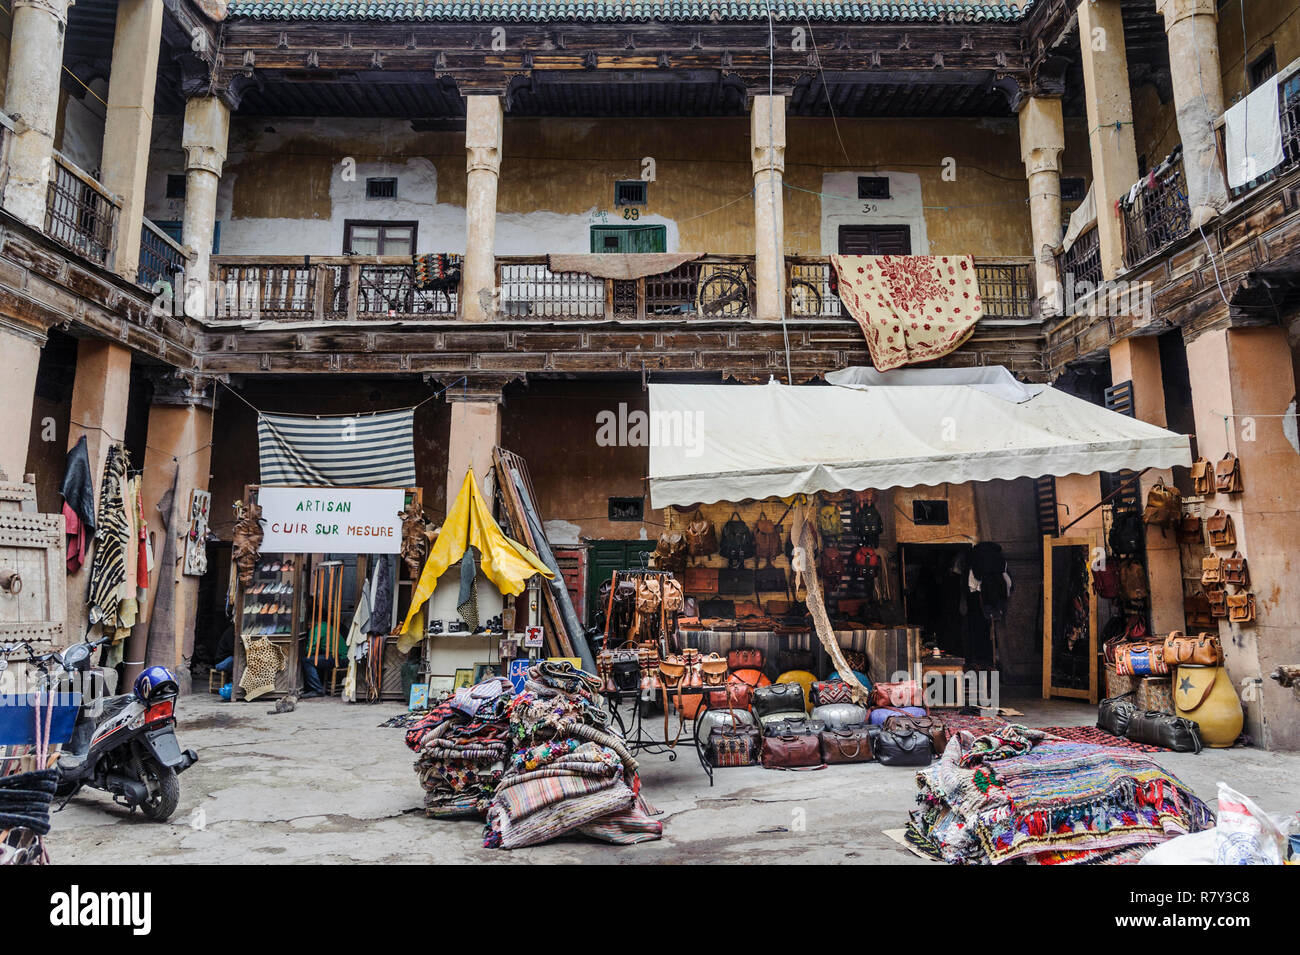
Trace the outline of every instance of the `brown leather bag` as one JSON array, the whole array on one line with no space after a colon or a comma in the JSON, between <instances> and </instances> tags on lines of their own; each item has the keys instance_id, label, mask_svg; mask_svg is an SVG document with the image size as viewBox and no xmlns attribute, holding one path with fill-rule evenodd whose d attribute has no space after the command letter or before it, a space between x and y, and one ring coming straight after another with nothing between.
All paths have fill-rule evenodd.
<instances>
[{"instance_id":1,"label":"brown leather bag","mask_svg":"<svg viewBox=\"0 0 1300 955\"><path fill-rule=\"evenodd\" d=\"M1158 526L1162 528L1172 527L1180 521L1182 514L1182 497L1177 488L1166 486L1162 477L1149 489L1143 515L1144 524Z\"/></svg>"},{"instance_id":2,"label":"brown leather bag","mask_svg":"<svg viewBox=\"0 0 1300 955\"><path fill-rule=\"evenodd\" d=\"M668 570L680 575L686 568L688 555L686 539L679 533L667 531L660 536L654 552L655 568L661 570Z\"/></svg>"},{"instance_id":3,"label":"brown leather bag","mask_svg":"<svg viewBox=\"0 0 1300 955\"><path fill-rule=\"evenodd\" d=\"M1242 492L1243 487L1240 462L1238 458L1229 452L1218 462L1215 471L1215 486L1218 493L1234 494Z\"/></svg>"},{"instance_id":4,"label":"brown leather bag","mask_svg":"<svg viewBox=\"0 0 1300 955\"><path fill-rule=\"evenodd\" d=\"M688 546L689 555L698 557L711 555L718 551L718 544L715 530L712 523L703 517L701 512L697 510L692 519L687 525L684 535Z\"/></svg>"},{"instance_id":5,"label":"brown leather bag","mask_svg":"<svg viewBox=\"0 0 1300 955\"><path fill-rule=\"evenodd\" d=\"M1207 521L1207 527L1212 545L1221 548L1236 547L1235 528L1231 516L1221 509L1216 511Z\"/></svg>"},{"instance_id":6,"label":"brown leather bag","mask_svg":"<svg viewBox=\"0 0 1300 955\"><path fill-rule=\"evenodd\" d=\"M1215 476L1209 461L1205 457L1200 457L1192 464L1191 473L1195 494L1202 496L1210 496L1214 494L1215 482Z\"/></svg>"},{"instance_id":7,"label":"brown leather bag","mask_svg":"<svg viewBox=\"0 0 1300 955\"><path fill-rule=\"evenodd\" d=\"M697 597L718 594L719 572L717 568L705 567L688 567L682 574L683 585L686 592Z\"/></svg>"},{"instance_id":8,"label":"brown leather bag","mask_svg":"<svg viewBox=\"0 0 1300 955\"><path fill-rule=\"evenodd\" d=\"M763 741L762 754L762 765L766 768L776 768L789 769L819 767L823 765L821 754L821 744L819 735L814 732L804 734L766 737Z\"/></svg>"},{"instance_id":9,"label":"brown leather bag","mask_svg":"<svg viewBox=\"0 0 1300 955\"><path fill-rule=\"evenodd\" d=\"M684 601L684 594L681 582L671 577L665 577L660 579L661 610L667 614L677 613L683 611Z\"/></svg>"},{"instance_id":10,"label":"brown leather bag","mask_svg":"<svg viewBox=\"0 0 1300 955\"><path fill-rule=\"evenodd\" d=\"M1125 600L1138 601L1145 600L1149 595L1146 569L1139 561L1124 559L1119 562L1120 591Z\"/></svg>"},{"instance_id":11,"label":"brown leather bag","mask_svg":"<svg viewBox=\"0 0 1300 955\"><path fill-rule=\"evenodd\" d=\"M1202 558L1202 568L1201 583L1204 588L1209 589L1221 587L1223 582L1222 568L1224 560L1217 555L1207 555Z\"/></svg>"},{"instance_id":12,"label":"brown leather bag","mask_svg":"<svg viewBox=\"0 0 1300 955\"><path fill-rule=\"evenodd\" d=\"M1217 619L1228 618L1227 598L1227 594L1225 590L1219 589L1207 591L1205 595L1210 607L1211 616Z\"/></svg>"},{"instance_id":13,"label":"brown leather bag","mask_svg":"<svg viewBox=\"0 0 1300 955\"><path fill-rule=\"evenodd\" d=\"M728 670L727 660L715 653L711 653L699 659L703 685L708 686L725 686Z\"/></svg>"},{"instance_id":14,"label":"brown leather bag","mask_svg":"<svg viewBox=\"0 0 1300 955\"><path fill-rule=\"evenodd\" d=\"M782 553L782 541L781 530L776 524L766 517L765 513L761 513L754 527L754 542L756 558L770 561Z\"/></svg>"},{"instance_id":15,"label":"brown leather bag","mask_svg":"<svg viewBox=\"0 0 1300 955\"><path fill-rule=\"evenodd\" d=\"M1163 646L1163 656L1166 666L1171 667L1183 664L1206 666L1220 666L1225 657L1217 634L1204 632L1195 637L1189 636L1182 631L1174 630L1166 637Z\"/></svg>"},{"instance_id":16,"label":"brown leather bag","mask_svg":"<svg viewBox=\"0 0 1300 955\"><path fill-rule=\"evenodd\" d=\"M1198 544L1203 543L1204 535L1200 518L1194 514L1184 514L1178 525L1177 535L1180 542L1188 544Z\"/></svg>"},{"instance_id":17,"label":"brown leather bag","mask_svg":"<svg viewBox=\"0 0 1300 955\"><path fill-rule=\"evenodd\" d=\"M1209 601L1204 594L1199 593L1184 597L1184 606L1185 626L1190 630L1198 631L1208 630L1214 627L1214 617L1211 610Z\"/></svg>"},{"instance_id":18,"label":"brown leather bag","mask_svg":"<svg viewBox=\"0 0 1300 955\"><path fill-rule=\"evenodd\" d=\"M737 647L728 651L726 661L729 668L734 669L750 669L761 670L764 662L764 652L758 648L744 647Z\"/></svg>"},{"instance_id":19,"label":"brown leather bag","mask_svg":"<svg viewBox=\"0 0 1300 955\"><path fill-rule=\"evenodd\" d=\"M1234 550L1230 557L1222 559L1221 575L1223 583L1242 588L1249 588L1249 572L1247 559Z\"/></svg>"},{"instance_id":20,"label":"brown leather bag","mask_svg":"<svg viewBox=\"0 0 1300 955\"><path fill-rule=\"evenodd\" d=\"M660 583L657 577L649 576L636 579L636 614L646 617L656 615L660 612L661 604L661 596Z\"/></svg>"},{"instance_id":21,"label":"brown leather bag","mask_svg":"<svg viewBox=\"0 0 1300 955\"><path fill-rule=\"evenodd\" d=\"M1249 593L1227 595L1226 600L1228 619L1235 623L1253 623L1256 619L1256 610L1254 594Z\"/></svg>"},{"instance_id":22,"label":"brown leather bag","mask_svg":"<svg viewBox=\"0 0 1300 955\"><path fill-rule=\"evenodd\" d=\"M871 746L870 732L866 726L856 726L838 730L825 729L821 734L821 750L823 763L831 764L852 763L870 761L875 758Z\"/></svg>"}]
</instances>

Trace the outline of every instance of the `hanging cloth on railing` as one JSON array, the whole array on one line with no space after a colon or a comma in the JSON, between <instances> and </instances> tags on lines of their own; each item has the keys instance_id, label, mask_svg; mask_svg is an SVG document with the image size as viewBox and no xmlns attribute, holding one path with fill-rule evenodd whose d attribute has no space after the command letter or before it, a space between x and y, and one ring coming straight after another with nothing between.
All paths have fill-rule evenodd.
<instances>
[{"instance_id":1,"label":"hanging cloth on railing","mask_svg":"<svg viewBox=\"0 0 1300 955\"><path fill-rule=\"evenodd\" d=\"M416 482L413 435L414 408L352 416L308 416L258 413L260 480L261 485L355 486L412 487Z\"/></svg>"},{"instance_id":2,"label":"hanging cloth on railing","mask_svg":"<svg viewBox=\"0 0 1300 955\"><path fill-rule=\"evenodd\" d=\"M1062 241L1062 250L1068 252L1079 236L1093 226L1097 220L1097 212L1095 190L1095 185L1090 187L1084 199L1071 215L1066 233Z\"/></svg>"},{"instance_id":3,"label":"hanging cloth on railing","mask_svg":"<svg viewBox=\"0 0 1300 955\"><path fill-rule=\"evenodd\" d=\"M1272 76L1224 114L1224 131L1228 184L1232 188L1243 186L1268 173L1284 161L1284 153L1281 132L1277 76Z\"/></svg>"}]
</instances>

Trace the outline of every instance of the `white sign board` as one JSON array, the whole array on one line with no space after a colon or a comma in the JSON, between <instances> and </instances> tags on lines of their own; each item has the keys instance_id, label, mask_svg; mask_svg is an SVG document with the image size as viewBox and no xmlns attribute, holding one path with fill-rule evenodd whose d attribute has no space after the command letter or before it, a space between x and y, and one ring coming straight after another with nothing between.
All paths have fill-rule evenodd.
<instances>
[{"instance_id":1,"label":"white sign board","mask_svg":"<svg viewBox=\"0 0 1300 955\"><path fill-rule=\"evenodd\" d=\"M261 548L264 553L324 553L395 554L400 552L402 537L400 511L405 507L405 491L400 488L348 488L262 487L258 489L258 503L262 509L264 536Z\"/></svg>"}]
</instances>

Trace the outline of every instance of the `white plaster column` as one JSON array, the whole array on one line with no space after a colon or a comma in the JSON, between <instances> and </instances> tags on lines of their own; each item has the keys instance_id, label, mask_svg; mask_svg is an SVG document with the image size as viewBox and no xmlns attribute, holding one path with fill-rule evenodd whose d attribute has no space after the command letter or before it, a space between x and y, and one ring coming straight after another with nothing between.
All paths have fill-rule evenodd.
<instances>
[{"instance_id":1,"label":"white plaster column","mask_svg":"<svg viewBox=\"0 0 1300 955\"><path fill-rule=\"evenodd\" d=\"M1229 202L1224 173L1221 167L1214 124L1225 110L1218 45L1217 10L1215 0L1157 0L1157 10L1163 14L1170 53L1171 76L1179 134L1183 147L1183 160L1192 215L1191 225L1194 230L1223 210Z\"/></svg>"},{"instance_id":2,"label":"white plaster column","mask_svg":"<svg viewBox=\"0 0 1300 955\"><path fill-rule=\"evenodd\" d=\"M4 193L4 207L12 214L38 230L44 227L47 185L51 177L54 134L57 121L64 36L67 20L68 0L13 0L8 70L4 109L14 125L9 154L8 180Z\"/></svg>"},{"instance_id":3,"label":"white plaster column","mask_svg":"<svg viewBox=\"0 0 1300 955\"><path fill-rule=\"evenodd\" d=\"M1106 280L1114 279L1123 269L1123 232L1114 203L1136 182L1139 175L1121 5L1120 0L1082 0L1078 7L1079 32L1085 87L1091 158L1097 209L1102 273Z\"/></svg>"},{"instance_id":4,"label":"white plaster column","mask_svg":"<svg viewBox=\"0 0 1300 955\"><path fill-rule=\"evenodd\" d=\"M182 229L182 244L191 254L185 282L185 308L190 317L204 317L207 308L210 261L216 217L217 191L227 150L230 116L230 108L216 96L190 98L186 104L182 140L182 145L186 158L186 191Z\"/></svg>"},{"instance_id":5,"label":"white plaster column","mask_svg":"<svg viewBox=\"0 0 1300 955\"><path fill-rule=\"evenodd\" d=\"M101 166L101 182L122 200L114 257L114 270L121 275L133 281L138 271L145 193L164 6L161 0L119 0L113 46Z\"/></svg>"},{"instance_id":6,"label":"white plaster column","mask_svg":"<svg viewBox=\"0 0 1300 955\"><path fill-rule=\"evenodd\" d=\"M499 95L485 93L472 93L466 96L466 140L467 162L466 213L467 218L466 247L462 273L462 317L469 321L487 321L494 316L493 296L496 285L495 254L495 234L497 195L503 135L503 104Z\"/></svg>"},{"instance_id":7,"label":"white plaster column","mask_svg":"<svg viewBox=\"0 0 1300 955\"><path fill-rule=\"evenodd\" d=\"M784 95L754 95L751 110L751 153L754 184L754 224L756 300L753 317L763 320L779 320L783 317L785 288L783 195L783 179L786 138L786 99Z\"/></svg>"},{"instance_id":8,"label":"white plaster column","mask_svg":"<svg viewBox=\"0 0 1300 955\"><path fill-rule=\"evenodd\" d=\"M0 405L6 413L6 424L0 431L0 470L9 482L22 481L25 471L33 414L36 379L41 350L46 341L45 335L0 315Z\"/></svg>"},{"instance_id":9,"label":"white plaster column","mask_svg":"<svg viewBox=\"0 0 1300 955\"><path fill-rule=\"evenodd\" d=\"M1059 98L1033 97L1026 100L1019 114L1021 152L1027 175L1033 251L1035 262L1037 292L1044 314L1055 315L1062 311L1063 301L1053 251L1062 238L1062 215L1060 189L1060 157L1065 145L1061 102Z\"/></svg>"}]
</instances>

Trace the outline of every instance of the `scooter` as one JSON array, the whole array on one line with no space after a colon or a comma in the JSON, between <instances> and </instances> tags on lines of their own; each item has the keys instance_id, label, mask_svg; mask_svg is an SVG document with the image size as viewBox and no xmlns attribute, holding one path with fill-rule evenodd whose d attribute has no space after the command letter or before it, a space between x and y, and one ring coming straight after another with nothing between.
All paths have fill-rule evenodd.
<instances>
[{"instance_id":1,"label":"scooter","mask_svg":"<svg viewBox=\"0 0 1300 955\"><path fill-rule=\"evenodd\" d=\"M95 651L112 640L108 636L71 645L60 653L29 654L29 661L43 673L45 685L59 692L82 689L82 702L69 743L64 746L56 765L59 776L55 795L61 799L60 809L84 786L109 792L117 804L141 811L149 820L165 822L177 808L180 792L178 775L199 759L193 750L181 751L175 735L175 703L180 691L174 675L164 666L152 666L143 671L135 682L132 693L114 696L96 695L93 691L104 679L91 662ZM51 665L59 667L57 686L51 686Z\"/></svg>"}]
</instances>

